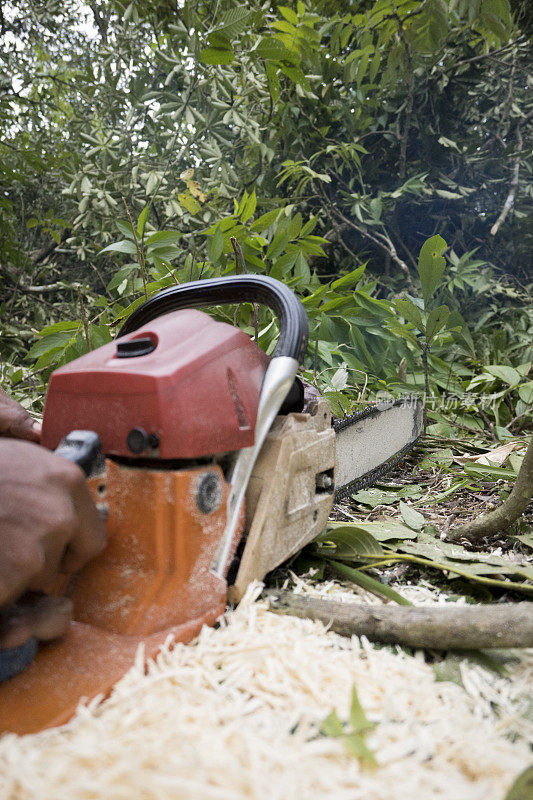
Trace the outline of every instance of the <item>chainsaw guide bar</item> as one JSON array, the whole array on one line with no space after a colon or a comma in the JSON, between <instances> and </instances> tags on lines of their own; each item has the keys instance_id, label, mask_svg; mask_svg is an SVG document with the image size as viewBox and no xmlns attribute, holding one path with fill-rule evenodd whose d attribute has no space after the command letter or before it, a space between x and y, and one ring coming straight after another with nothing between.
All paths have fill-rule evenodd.
<instances>
[{"instance_id":1,"label":"chainsaw guide bar","mask_svg":"<svg viewBox=\"0 0 533 800\"><path fill-rule=\"evenodd\" d=\"M332 423L337 439L337 460L335 474L335 502L342 500L357 491L373 484L395 467L415 446L423 431L423 405L419 398L410 396L406 398L382 402L342 418L333 417ZM393 428L388 439L382 425L388 422ZM351 439L352 447L342 448L343 436ZM393 448L398 445L392 452L387 451L391 443ZM367 437L366 447L364 441L365 433ZM372 467L372 461L377 461L376 465ZM372 452L368 453L368 448L372 448ZM353 474L360 470L362 474Z\"/></svg>"}]
</instances>

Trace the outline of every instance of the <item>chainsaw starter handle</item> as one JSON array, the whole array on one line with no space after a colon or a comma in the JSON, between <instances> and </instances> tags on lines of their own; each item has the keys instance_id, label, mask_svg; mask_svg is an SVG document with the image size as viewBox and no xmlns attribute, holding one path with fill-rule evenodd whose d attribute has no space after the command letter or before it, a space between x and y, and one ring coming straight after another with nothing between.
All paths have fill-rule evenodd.
<instances>
[{"instance_id":1,"label":"chainsaw starter handle","mask_svg":"<svg viewBox=\"0 0 533 800\"><path fill-rule=\"evenodd\" d=\"M308 318L302 303L290 289L278 280L262 275L247 274L196 281L167 288L150 298L135 310L121 328L119 336L129 334L158 317L173 311L202 306L211 306L229 303L254 302L264 304L273 310L279 320L280 333L273 357L287 356L296 360L301 364L306 352L308 337Z\"/></svg>"}]
</instances>

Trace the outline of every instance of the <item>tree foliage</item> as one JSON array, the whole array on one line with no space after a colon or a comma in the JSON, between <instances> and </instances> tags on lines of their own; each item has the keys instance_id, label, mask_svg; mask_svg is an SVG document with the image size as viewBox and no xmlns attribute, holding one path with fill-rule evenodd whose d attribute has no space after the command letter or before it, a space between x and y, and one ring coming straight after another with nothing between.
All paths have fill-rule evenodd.
<instances>
[{"instance_id":1,"label":"tree foliage","mask_svg":"<svg viewBox=\"0 0 533 800\"><path fill-rule=\"evenodd\" d=\"M1 172L0 288L3 377L15 387L46 379L52 367L87 350L82 316L87 316L91 347L108 341L122 319L148 294L173 283L235 271L232 237L240 245L249 271L269 273L298 290L310 316L311 336L306 370L340 404L339 388L351 390L353 400L363 401L370 391L422 390L441 398L443 391L461 396L451 421L475 432L482 426L463 396L484 395L492 434L503 440L526 422L533 384L528 378L532 357L527 256L532 236L526 224L531 207L528 126L532 114L527 94L528 21L525 4L496 0L301 1L278 6L270 3L206 2L36 2L2 3ZM268 349L275 339L275 323L261 310L260 343ZM439 431L451 435L450 415L434 407L430 414ZM440 244L434 258L423 243L431 237ZM239 309L240 322L250 326L249 307Z\"/></svg>"}]
</instances>

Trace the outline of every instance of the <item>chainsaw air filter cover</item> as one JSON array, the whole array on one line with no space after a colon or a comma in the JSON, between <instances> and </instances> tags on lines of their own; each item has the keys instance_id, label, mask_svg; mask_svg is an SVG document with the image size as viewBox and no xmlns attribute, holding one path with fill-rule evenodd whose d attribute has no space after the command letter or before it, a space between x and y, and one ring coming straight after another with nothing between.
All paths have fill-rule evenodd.
<instances>
[{"instance_id":1,"label":"chainsaw air filter cover","mask_svg":"<svg viewBox=\"0 0 533 800\"><path fill-rule=\"evenodd\" d=\"M42 444L53 450L71 430L84 429L98 431L105 454L134 458L151 456L166 459L190 459L240 449L252 445L262 381L270 359L241 330L225 323L220 323L201 311L186 309L165 314L142 327L56 370L51 376L44 413Z\"/></svg>"}]
</instances>

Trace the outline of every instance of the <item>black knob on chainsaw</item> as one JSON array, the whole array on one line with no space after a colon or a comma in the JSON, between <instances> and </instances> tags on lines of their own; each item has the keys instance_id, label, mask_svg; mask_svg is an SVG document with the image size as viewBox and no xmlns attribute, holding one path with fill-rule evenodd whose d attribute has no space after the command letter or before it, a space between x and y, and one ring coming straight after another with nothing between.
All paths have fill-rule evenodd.
<instances>
[{"instance_id":1,"label":"black knob on chainsaw","mask_svg":"<svg viewBox=\"0 0 533 800\"><path fill-rule=\"evenodd\" d=\"M140 338L117 342L116 351L117 358L134 358L147 355L154 351L156 346L150 337L138 337Z\"/></svg>"},{"instance_id":2,"label":"black knob on chainsaw","mask_svg":"<svg viewBox=\"0 0 533 800\"><path fill-rule=\"evenodd\" d=\"M127 446L132 453L139 454L148 449L154 449L158 447L159 443L159 438L154 434L150 434L141 427L135 427L129 431L127 438Z\"/></svg>"}]
</instances>

